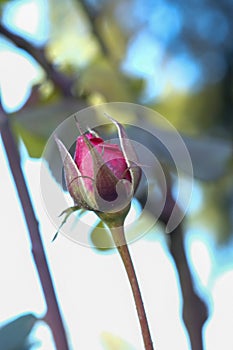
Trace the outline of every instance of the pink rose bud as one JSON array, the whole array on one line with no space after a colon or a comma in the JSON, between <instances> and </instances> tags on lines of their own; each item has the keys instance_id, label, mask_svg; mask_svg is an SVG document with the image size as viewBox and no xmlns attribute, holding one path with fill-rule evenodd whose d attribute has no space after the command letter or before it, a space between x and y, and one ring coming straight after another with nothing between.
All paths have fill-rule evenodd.
<instances>
[{"instance_id":1,"label":"pink rose bud","mask_svg":"<svg viewBox=\"0 0 233 350\"><path fill-rule=\"evenodd\" d=\"M103 139L95 137L93 134L89 133L84 136L82 135L77 138L75 155L74 160L80 171L83 176L87 176L89 178L84 179L85 186L88 192L94 194L94 189L95 185L93 180L90 180L95 178L95 170L94 168L96 165L93 159L94 154L90 150L86 142L85 137L89 140L91 144L100 155L102 158L103 162L108 168L109 174L111 170L113 177L114 175L116 179L108 177L108 174L104 174L106 173L106 167L104 171L102 164L101 166L100 164L99 175L97 170L96 179L96 185L98 189L100 196L107 201L111 201L117 198L116 187L116 181L124 179L131 182L131 176L129 171L123 154L118 145L114 144L109 144L105 143Z\"/></svg>"},{"instance_id":2,"label":"pink rose bud","mask_svg":"<svg viewBox=\"0 0 233 350\"><path fill-rule=\"evenodd\" d=\"M64 166L66 184L67 188L75 203L78 207L99 212L118 212L124 208L128 207L140 180L141 174L141 170L137 163L137 159L136 154L130 141L127 136L123 126L111 118L109 118L117 127L121 148L116 144L111 144L106 142L91 131L78 137L76 143L75 155L73 159L61 141L56 139L63 162Z\"/></svg>"}]
</instances>

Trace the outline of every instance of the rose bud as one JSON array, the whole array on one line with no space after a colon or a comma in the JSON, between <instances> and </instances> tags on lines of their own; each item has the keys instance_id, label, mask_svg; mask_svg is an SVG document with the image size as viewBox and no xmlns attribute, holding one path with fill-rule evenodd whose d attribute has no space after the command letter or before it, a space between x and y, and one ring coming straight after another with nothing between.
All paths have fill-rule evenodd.
<instances>
[{"instance_id":1,"label":"rose bud","mask_svg":"<svg viewBox=\"0 0 233 350\"><path fill-rule=\"evenodd\" d=\"M116 121L109 117L110 120L117 126L120 143L120 147L116 144L111 144L106 142L92 131L83 134L77 138L74 160L68 151L60 140L55 138L63 161L66 185L68 190L74 201L76 206L80 208L95 211L103 220L110 215L111 218L121 214L126 216L129 209L131 200L135 192L141 177L141 169L137 164L138 162L136 154L130 140L128 138L123 126Z\"/></svg>"}]
</instances>

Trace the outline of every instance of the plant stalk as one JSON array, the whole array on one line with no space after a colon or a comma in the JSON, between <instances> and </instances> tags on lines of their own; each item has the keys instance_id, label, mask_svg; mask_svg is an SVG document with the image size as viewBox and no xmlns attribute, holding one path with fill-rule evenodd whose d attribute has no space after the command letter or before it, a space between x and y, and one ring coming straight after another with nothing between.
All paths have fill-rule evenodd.
<instances>
[{"instance_id":1,"label":"plant stalk","mask_svg":"<svg viewBox=\"0 0 233 350\"><path fill-rule=\"evenodd\" d=\"M193 350L204 350L202 329L208 317L208 312L206 304L196 292L194 287L192 278L191 274L186 257L183 238L183 234L182 225L180 224L174 231L170 233L170 252L174 260L177 269L182 293L183 299L183 309L182 316L189 335L191 348Z\"/></svg>"},{"instance_id":2,"label":"plant stalk","mask_svg":"<svg viewBox=\"0 0 233 350\"><path fill-rule=\"evenodd\" d=\"M142 333L144 344L146 350L153 350L153 344L150 332L145 310L140 290L137 278L134 267L126 241L124 231L123 224L122 226L114 227L113 226L109 227L114 241L120 255L126 271L131 287L133 294L134 299Z\"/></svg>"},{"instance_id":3,"label":"plant stalk","mask_svg":"<svg viewBox=\"0 0 233 350\"><path fill-rule=\"evenodd\" d=\"M191 350L202 350L204 349L202 332L204 324L208 318L208 310L205 303L195 290L191 272L188 263L185 250L183 234L184 235L182 222L168 235L169 250L174 261L177 269L183 299L182 314L185 325L189 335ZM171 188L171 184L169 184L167 194L165 206L159 220L167 225L169 219L172 211L175 205L175 201L172 195ZM170 181L169 176L167 181Z\"/></svg>"},{"instance_id":4,"label":"plant stalk","mask_svg":"<svg viewBox=\"0 0 233 350\"><path fill-rule=\"evenodd\" d=\"M67 339L60 312L54 288L42 242L36 217L34 212L33 207L27 187L23 172L21 168L19 152L10 127L9 122L1 109L0 110L0 120L2 121L1 132L2 139L5 149L11 171L25 218L32 246L32 252L34 260L40 280L44 295L47 307L47 311L44 319L50 327L53 335L57 350L69 350Z\"/></svg>"}]
</instances>

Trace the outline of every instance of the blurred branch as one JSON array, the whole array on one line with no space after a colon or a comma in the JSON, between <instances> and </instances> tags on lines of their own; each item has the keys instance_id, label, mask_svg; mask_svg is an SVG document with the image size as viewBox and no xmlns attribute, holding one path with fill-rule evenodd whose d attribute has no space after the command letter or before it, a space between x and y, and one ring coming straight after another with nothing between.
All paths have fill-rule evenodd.
<instances>
[{"instance_id":1,"label":"blurred branch","mask_svg":"<svg viewBox=\"0 0 233 350\"><path fill-rule=\"evenodd\" d=\"M226 125L227 133L232 136L233 132L233 97L232 93L233 71L233 48L230 48L225 54L225 60L227 64L226 65L227 69L224 77L222 83L222 88L223 110L223 115L222 115L220 120L222 121L224 118Z\"/></svg>"},{"instance_id":2,"label":"blurred branch","mask_svg":"<svg viewBox=\"0 0 233 350\"><path fill-rule=\"evenodd\" d=\"M207 308L204 302L195 292L192 279L185 252L183 237L183 229L181 224L170 234L170 251L175 263L178 272L183 299L183 319L189 335L192 350L203 350L202 329L204 324L208 317L208 313Z\"/></svg>"},{"instance_id":3,"label":"blurred branch","mask_svg":"<svg viewBox=\"0 0 233 350\"><path fill-rule=\"evenodd\" d=\"M204 302L195 292L192 278L190 270L188 264L185 252L183 237L183 227L181 223L177 228L172 231L169 236L169 246L170 252L173 258L178 272L179 278L183 299L183 311L182 316L189 335L192 350L203 350L203 346L202 331L203 326L208 317L208 311L206 306ZM175 202L172 196L171 190L168 188L166 201L164 209L160 217L160 221L167 225L171 212L175 204Z\"/></svg>"},{"instance_id":4,"label":"blurred branch","mask_svg":"<svg viewBox=\"0 0 233 350\"><path fill-rule=\"evenodd\" d=\"M72 96L71 89L73 84L73 80L69 78L65 75L56 70L52 64L48 60L45 55L44 48L38 48L33 45L29 42L17 34L10 31L0 23L0 34L14 43L18 48L22 49L32 56L40 65L46 73L48 78L52 80L52 81L62 92L64 96Z\"/></svg>"},{"instance_id":5,"label":"blurred branch","mask_svg":"<svg viewBox=\"0 0 233 350\"><path fill-rule=\"evenodd\" d=\"M104 56L108 56L108 49L102 37L99 32L97 20L99 15L98 11L93 8L94 7L90 5L84 0L78 0L79 4L80 3L84 10L87 18L89 22L91 29L92 32L98 42L102 52Z\"/></svg>"},{"instance_id":6,"label":"blurred branch","mask_svg":"<svg viewBox=\"0 0 233 350\"><path fill-rule=\"evenodd\" d=\"M51 276L49 270L48 265L39 231L38 222L35 215L30 197L20 162L20 157L10 126L9 121L0 106L0 119L3 121L1 129L1 133L3 144L4 145L12 175L15 183L25 218L31 241L33 258L37 269L47 306L47 312L44 318L50 327L52 331L57 350L69 350L68 345L63 324L56 297Z\"/></svg>"}]
</instances>

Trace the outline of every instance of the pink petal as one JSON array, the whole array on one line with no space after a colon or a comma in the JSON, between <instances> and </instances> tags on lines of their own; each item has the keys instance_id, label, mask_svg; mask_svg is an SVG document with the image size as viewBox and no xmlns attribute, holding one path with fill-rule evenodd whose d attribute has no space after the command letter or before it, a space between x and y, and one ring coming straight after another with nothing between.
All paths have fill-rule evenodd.
<instances>
[{"instance_id":1,"label":"pink petal","mask_svg":"<svg viewBox=\"0 0 233 350\"><path fill-rule=\"evenodd\" d=\"M119 180L123 178L131 181L130 172L126 170L127 166L124 156L118 145L108 144L104 143L103 139L95 137L91 134L89 132L86 136L102 157L106 164L113 173ZM87 176L93 179L94 175L92 156L90 151L84 140L84 136L79 136L77 139L75 155L75 162L83 176ZM86 183L91 190L92 186L91 180L86 179Z\"/></svg>"}]
</instances>

